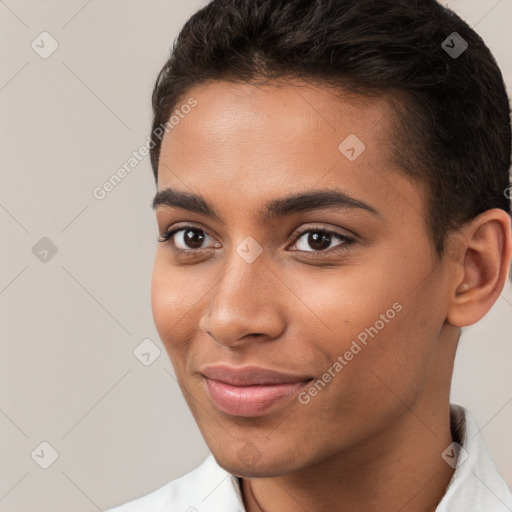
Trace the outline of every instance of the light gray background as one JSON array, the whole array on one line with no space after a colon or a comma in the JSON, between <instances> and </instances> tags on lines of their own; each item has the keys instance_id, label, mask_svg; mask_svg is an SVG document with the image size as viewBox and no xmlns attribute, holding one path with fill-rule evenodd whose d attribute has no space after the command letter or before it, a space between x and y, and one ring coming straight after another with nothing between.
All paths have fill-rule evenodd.
<instances>
[{"instance_id":1,"label":"light gray background","mask_svg":"<svg viewBox=\"0 0 512 512\"><path fill-rule=\"evenodd\" d=\"M0 221L2 235L0 277L1 344L0 373L0 509L5 512L82 512L100 510L142 495L197 466L209 452L182 397L171 366L153 324L150 302L150 283L156 235L156 223L150 205L155 189L148 156L102 202L92 197L93 188L102 184L145 142L151 126L150 97L154 81L181 26L203 1L0 0L0 106L1 160ZM512 374L511 370L512 291L510 284L485 319L466 331L457 357L452 400L472 410L501 472L512 486ZM511 34L512 0L453 0L447 3L477 29L496 56L508 83L512 84ZM48 31L60 46L48 59L42 59L30 46L41 31ZM163 352L150 366L144 366L132 352L147 337ZM58 459L47 469L42 469L30 455L45 440L58 452ZM41 237L49 237L58 252L44 264L31 251Z\"/></svg>"}]
</instances>

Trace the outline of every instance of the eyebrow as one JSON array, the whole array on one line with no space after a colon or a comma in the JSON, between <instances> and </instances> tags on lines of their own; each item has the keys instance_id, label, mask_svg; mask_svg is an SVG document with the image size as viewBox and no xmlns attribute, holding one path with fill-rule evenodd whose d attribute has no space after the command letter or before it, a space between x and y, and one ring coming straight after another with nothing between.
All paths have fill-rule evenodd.
<instances>
[{"instance_id":1,"label":"eyebrow","mask_svg":"<svg viewBox=\"0 0 512 512\"><path fill-rule=\"evenodd\" d=\"M369 212L376 216L380 217L381 213L372 206L360 199L355 198L343 191L336 189L321 189L291 195L281 198L273 199L266 203L260 214L265 220L270 221L295 213L313 211L325 209L357 209ZM156 209L163 206L178 208L204 215L222 222L221 217L207 200L199 195L170 188L166 188L156 192L151 208Z\"/></svg>"}]
</instances>

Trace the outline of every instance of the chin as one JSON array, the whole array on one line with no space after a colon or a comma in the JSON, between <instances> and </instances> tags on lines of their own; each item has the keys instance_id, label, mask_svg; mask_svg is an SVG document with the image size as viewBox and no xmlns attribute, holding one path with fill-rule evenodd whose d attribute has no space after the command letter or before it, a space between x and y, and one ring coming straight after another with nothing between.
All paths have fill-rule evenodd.
<instances>
[{"instance_id":1,"label":"chin","mask_svg":"<svg viewBox=\"0 0 512 512\"><path fill-rule=\"evenodd\" d=\"M289 458L284 456L281 460L275 454L271 457L265 456L265 454L251 454L249 443L238 452L222 453L211 451L218 465L230 473L236 476L246 478L264 478L281 476L297 469L296 452L292 457L295 455L295 461L285 460Z\"/></svg>"}]
</instances>

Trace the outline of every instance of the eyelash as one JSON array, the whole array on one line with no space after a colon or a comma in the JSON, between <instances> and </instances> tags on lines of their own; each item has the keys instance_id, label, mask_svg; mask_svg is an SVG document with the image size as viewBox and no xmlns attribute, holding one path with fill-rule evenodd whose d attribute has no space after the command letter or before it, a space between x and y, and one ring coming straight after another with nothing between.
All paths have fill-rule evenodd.
<instances>
[{"instance_id":1,"label":"eyelash","mask_svg":"<svg viewBox=\"0 0 512 512\"><path fill-rule=\"evenodd\" d=\"M298 250L292 252L306 253L309 257L322 256L328 253L347 250L348 246L355 242L354 238L339 233L325 228L315 227L309 227L296 232L293 242L294 245L304 234L312 232L324 235L329 235L344 242L344 243L329 249L323 250L304 251ZM177 249L171 239L176 233L189 229L198 231L210 236L205 230L192 225L181 225L163 234L158 237L158 242L168 244L175 253L187 255L196 254L206 249Z\"/></svg>"}]
</instances>

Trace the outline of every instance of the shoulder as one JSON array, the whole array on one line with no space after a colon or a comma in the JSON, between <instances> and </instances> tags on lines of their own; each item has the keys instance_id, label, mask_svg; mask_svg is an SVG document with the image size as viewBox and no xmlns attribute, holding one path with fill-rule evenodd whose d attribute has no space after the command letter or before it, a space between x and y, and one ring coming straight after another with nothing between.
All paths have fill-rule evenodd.
<instances>
[{"instance_id":1,"label":"shoulder","mask_svg":"<svg viewBox=\"0 0 512 512\"><path fill-rule=\"evenodd\" d=\"M174 512L178 510L185 512L196 512L204 509L206 503L209 510L218 510L224 512L244 512L240 493L237 478L229 473L218 465L211 453L198 467L186 474L170 482L143 496L119 506L107 510L104 512L148 512Z\"/></svg>"}]
</instances>

